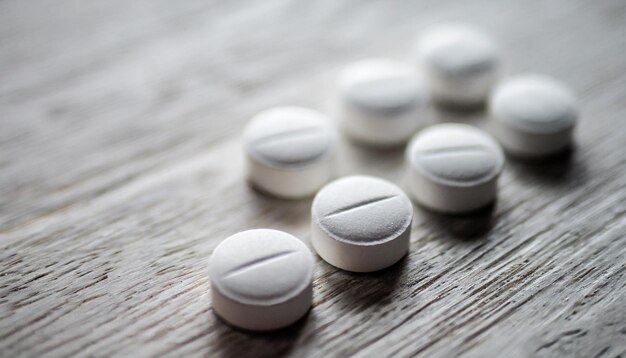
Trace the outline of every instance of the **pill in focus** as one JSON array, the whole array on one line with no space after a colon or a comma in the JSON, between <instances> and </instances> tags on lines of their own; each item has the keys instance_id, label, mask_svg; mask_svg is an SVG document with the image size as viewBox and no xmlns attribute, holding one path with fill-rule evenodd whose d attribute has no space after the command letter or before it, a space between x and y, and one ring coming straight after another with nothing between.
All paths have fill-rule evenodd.
<instances>
[{"instance_id":1,"label":"pill in focus","mask_svg":"<svg viewBox=\"0 0 626 358\"><path fill-rule=\"evenodd\" d=\"M305 315L311 306L312 292L313 257L306 245L292 235L280 231L267 229L256 229L238 233L226 239L217 246L210 259L209 269L212 297L212 306L216 314L231 325L248 330L261 331L273 330L289 326Z\"/></svg>"},{"instance_id":2,"label":"pill in focus","mask_svg":"<svg viewBox=\"0 0 626 358\"><path fill-rule=\"evenodd\" d=\"M399 187L385 180L367 176L352 176L335 180L321 189L315 197L312 206L312 233L311 240L314 248L320 257L332 265L345 270L356 272L370 272L383 269L397 262L408 252L413 211L410 200Z\"/></svg>"}]
</instances>

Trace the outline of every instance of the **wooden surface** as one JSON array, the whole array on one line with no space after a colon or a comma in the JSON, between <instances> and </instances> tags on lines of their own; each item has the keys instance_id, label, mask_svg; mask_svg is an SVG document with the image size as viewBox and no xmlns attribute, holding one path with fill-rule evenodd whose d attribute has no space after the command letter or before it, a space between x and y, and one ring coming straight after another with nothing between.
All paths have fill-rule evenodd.
<instances>
[{"instance_id":1,"label":"wooden surface","mask_svg":"<svg viewBox=\"0 0 626 358\"><path fill-rule=\"evenodd\" d=\"M0 3L0 348L1 357L79 356L203 356L220 357L275 356L468 356L623 357L626 353L626 7L624 0L494 1L246 1L6 1ZM309 242L309 201L280 201L253 192L244 182L238 135L246 120L257 111L278 104L301 104L327 111L336 71L351 61L372 55L409 60L413 38L425 25L448 19L472 22L493 34L502 46L507 73L533 71L553 74L570 84L582 97L582 119L576 134L577 147L571 155L545 164L509 160L500 181L500 197L494 209L467 216L446 217L416 208L410 254L398 265L375 274L349 274L316 259L313 310L300 324L278 333L259 335L236 331L219 321L212 312L206 265L213 249L224 238L243 229L268 227L286 230ZM341 150L341 174L368 173L402 183L402 150L378 152L343 143ZM433 110L428 116L431 122L454 120L482 125L484 114Z\"/></svg>"}]
</instances>

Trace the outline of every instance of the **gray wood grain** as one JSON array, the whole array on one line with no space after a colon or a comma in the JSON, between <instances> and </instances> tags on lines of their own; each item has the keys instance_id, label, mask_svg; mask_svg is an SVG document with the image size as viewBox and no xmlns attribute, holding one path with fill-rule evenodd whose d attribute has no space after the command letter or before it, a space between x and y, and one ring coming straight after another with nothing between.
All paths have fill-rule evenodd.
<instances>
[{"instance_id":1,"label":"gray wood grain","mask_svg":"<svg viewBox=\"0 0 626 358\"><path fill-rule=\"evenodd\" d=\"M132 1L81 2L12 0L0 2L0 353L1 357L78 356L423 356L427 357L464 356L618 357L626 354L626 88L626 4L622 1L424 1L208 2ZM429 23L449 19L472 22L492 33L502 45L507 74L528 71L547 72L568 82L580 95L584 114L576 134L576 148L570 155L548 162L525 162L509 158L501 180L499 201L492 209L465 216L442 216L417 208L409 256L392 268L375 274L348 274L316 259L313 308L308 316L292 328L264 336L236 331L218 320L212 312L206 263L219 241L240 230L267 226L291 232L308 243L310 200L284 201L266 197L248 188L243 180L239 133L246 120L260 109L287 102L327 110L335 76L342 65L369 55L409 59L414 36ZM365 173L403 183L402 150L380 152L342 143L340 174ZM434 109L428 115L429 122L460 121L483 126L484 114Z\"/></svg>"}]
</instances>

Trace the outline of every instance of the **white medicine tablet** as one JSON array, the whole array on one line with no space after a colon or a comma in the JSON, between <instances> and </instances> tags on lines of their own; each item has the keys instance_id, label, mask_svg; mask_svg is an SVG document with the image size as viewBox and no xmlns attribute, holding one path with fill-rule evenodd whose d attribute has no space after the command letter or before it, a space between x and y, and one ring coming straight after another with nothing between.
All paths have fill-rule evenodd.
<instances>
[{"instance_id":1,"label":"white medicine tablet","mask_svg":"<svg viewBox=\"0 0 626 358\"><path fill-rule=\"evenodd\" d=\"M504 156L500 147L494 139L480 129L464 124L454 124L450 123L431 126L419 132L410 143L405 156L409 166L409 185L411 193L418 203L433 210L450 213L460 213L474 210L487 205L495 199L497 192L497 180L504 164Z\"/></svg>"},{"instance_id":2,"label":"white medicine tablet","mask_svg":"<svg viewBox=\"0 0 626 358\"><path fill-rule=\"evenodd\" d=\"M210 260L209 269L212 297L212 306L216 314L230 324L247 330L264 331L278 329L294 323L309 310L312 300L312 286L313 258L309 249L299 240L291 235L280 231L267 229L257 229L238 233L226 239L217 246Z\"/></svg>"},{"instance_id":3,"label":"white medicine tablet","mask_svg":"<svg viewBox=\"0 0 626 358\"><path fill-rule=\"evenodd\" d=\"M312 205L312 244L319 256L332 265L345 270L356 272L370 272L385 268L400 260L408 251L413 210L410 200L400 188L385 180L367 176L352 176L336 180L328 184L317 193Z\"/></svg>"},{"instance_id":4,"label":"white medicine tablet","mask_svg":"<svg viewBox=\"0 0 626 358\"><path fill-rule=\"evenodd\" d=\"M552 154L563 150L571 144L573 131L577 120L579 111L576 97L566 85L551 77L543 75L528 74L515 76L504 81L496 87L490 99L489 107L492 132L506 150L519 156L536 157Z\"/></svg>"},{"instance_id":5,"label":"white medicine tablet","mask_svg":"<svg viewBox=\"0 0 626 358\"><path fill-rule=\"evenodd\" d=\"M342 72L339 82L339 92L337 96L337 117L341 127L348 136L362 143L377 146L391 146L405 143L424 122L423 111L427 102L427 91L425 85L413 67L406 64L390 60L380 59L369 59L352 64Z\"/></svg>"},{"instance_id":6,"label":"white medicine tablet","mask_svg":"<svg viewBox=\"0 0 626 358\"><path fill-rule=\"evenodd\" d=\"M419 37L416 52L417 60L427 79L432 93L433 99L438 102L459 105L475 105L485 102L492 86L496 79L499 65L499 57L496 46L490 38L479 30L468 25L451 23L437 25L427 30Z\"/></svg>"},{"instance_id":7,"label":"white medicine tablet","mask_svg":"<svg viewBox=\"0 0 626 358\"><path fill-rule=\"evenodd\" d=\"M247 161L248 179L251 184L265 192L279 197L290 198L299 198L312 195L322 186L333 177L333 163L336 150L337 137L336 132L329 119L317 111L301 107L289 106L269 109L258 114L250 120L244 131L243 138Z\"/></svg>"}]
</instances>

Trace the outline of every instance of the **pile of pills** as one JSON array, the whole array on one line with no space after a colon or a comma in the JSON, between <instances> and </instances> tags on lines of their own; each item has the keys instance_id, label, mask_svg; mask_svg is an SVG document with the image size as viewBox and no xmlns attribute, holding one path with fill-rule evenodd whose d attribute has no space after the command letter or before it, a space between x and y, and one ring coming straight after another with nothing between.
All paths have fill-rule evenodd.
<instances>
[{"instance_id":1,"label":"pile of pills","mask_svg":"<svg viewBox=\"0 0 626 358\"><path fill-rule=\"evenodd\" d=\"M414 201L425 208L447 214L462 214L483 208L496 200L499 177L505 162L504 151L514 156L538 158L561 152L570 146L579 111L576 97L566 85L549 76L536 74L518 75L499 81L500 56L495 42L479 30L465 24L443 24L424 31L417 41L414 65L387 59L368 59L350 65L338 76L333 113L330 118L312 109L292 106L272 108L259 113L250 120L242 134L248 183L260 191L279 198L294 199L314 196L311 208L311 243L318 256L331 265L351 272L372 272L387 268L402 259L409 250L414 206L403 190L394 183L375 177L358 175L335 179L335 160L339 139L337 128L348 138L366 146L385 147L405 144L406 188ZM313 256L304 243L292 235L277 230L257 229L238 233L221 242L213 252L209 266L214 313L230 324L246 330L267 331L289 326L307 314L312 302ZM464 107L485 104L489 118L487 132L467 124L445 123L427 126L425 111L430 101Z\"/></svg>"}]
</instances>

